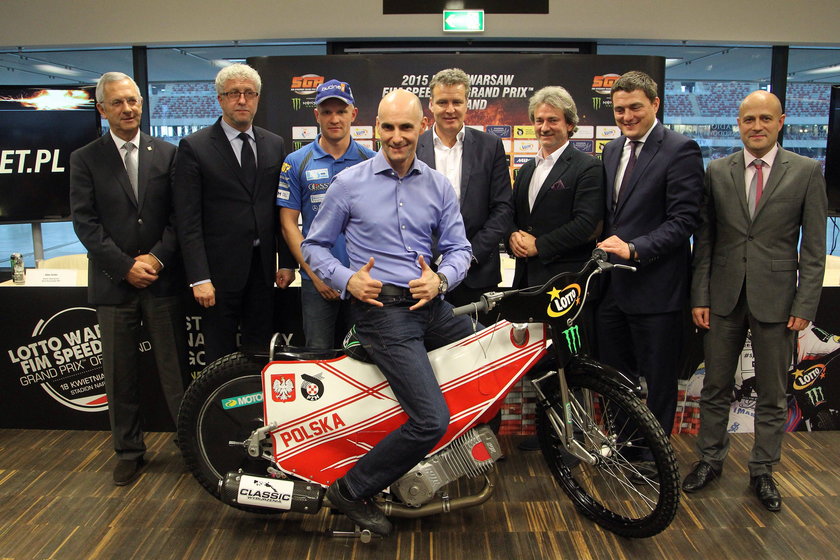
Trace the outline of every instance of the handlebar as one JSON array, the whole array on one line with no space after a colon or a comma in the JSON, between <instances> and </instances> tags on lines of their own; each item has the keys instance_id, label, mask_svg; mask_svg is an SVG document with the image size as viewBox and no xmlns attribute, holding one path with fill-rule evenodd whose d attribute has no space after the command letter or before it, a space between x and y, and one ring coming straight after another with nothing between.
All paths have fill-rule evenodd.
<instances>
[{"instance_id":1,"label":"handlebar","mask_svg":"<svg viewBox=\"0 0 840 560\"><path fill-rule=\"evenodd\" d=\"M486 302L483 298L477 302L476 302L453 308L452 312L454 316L466 315L487 311Z\"/></svg>"},{"instance_id":2,"label":"handlebar","mask_svg":"<svg viewBox=\"0 0 840 560\"><path fill-rule=\"evenodd\" d=\"M544 286L534 286L528 288L498 292L488 292L482 295L479 301L453 308L452 312L454 316L473 314L492 310L498 302L507 297L522 292L527 293L541 288ZM615 268L636 272L637 268L633 266L613 263L608 262L608 255L603 249L597 248L593 251L590 259L578 274L583 276L589 269L590 271L585 280L586 288L583 293L588 293L589 280L593 276ZM546 286L554 281L557 277L548 281Z\"/></svg>"},{"instance_id":3,"label":"handlebar","mask_svg":"<svg viewBox=\"0 0 840 560\"><path fill-rule=\"evenodd\" d=\"M520 290L511 290L504 292L488 292L482 295L479 301L453 308L453 316L473 314L480 312L488 311L494 308L496 304L504 298L514 294L519 293Z\"/></svg>"}]
</instances>

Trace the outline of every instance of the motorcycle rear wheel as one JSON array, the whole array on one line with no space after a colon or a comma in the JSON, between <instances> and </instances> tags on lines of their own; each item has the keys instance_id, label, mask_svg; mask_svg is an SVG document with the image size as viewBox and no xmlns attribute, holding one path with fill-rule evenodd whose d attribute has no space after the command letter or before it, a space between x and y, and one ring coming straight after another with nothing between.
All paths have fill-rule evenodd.
<instances>
[{"instance_id":1,"label":"motorcycle rear wheel","mask_svg":"<svg viewBox=\"0 0 840 560\"><path fill-rule=\"evenodd\" d=\"M200 376L194 380L185 393L179 412L178 423L178 439L187 467L204 488L216 498L220 497L220 482L228 472L241 470L247 474L266 476L270 462L264 459L251 457L242 446L230 445L230 442L244 442L254 430L263 426L263 414L261 372L264 365L239 352L224 357L207 366ZM259 513L270 513L263 509L230 504L236 508Z\"/></svg>"},{"instance_id":2,"label":"motorcycle rear wheel","mask_svg":"<svg viewBox=\"0 0 840 560\"><path fill-rule=\"evenodd\" d=\"M559 401L557 380L543 390L549 402L541 404L537 418L537 429L542 452L561 487L583 514L606 529L625 537L641 538L655 535L666 529L675 516L679 502L679 475L675 455L668 439L658 422L640 399L614 381L594 376L576 376L569 379L572 423L576 440L598 459L594 465L583 462L570 468L567 454L560 438L549 419L548 412L552 408L561 419L566 418ZM639 469L640 461L655 465L656 474L648 477Z\"/></svg>"}]
</instances>

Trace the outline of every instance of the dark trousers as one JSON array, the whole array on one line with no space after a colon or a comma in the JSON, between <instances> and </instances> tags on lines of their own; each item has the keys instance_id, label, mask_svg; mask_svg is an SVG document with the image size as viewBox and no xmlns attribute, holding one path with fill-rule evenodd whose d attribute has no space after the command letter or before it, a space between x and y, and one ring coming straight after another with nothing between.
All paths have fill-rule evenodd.
<instances>
[{"instance_id":1,"label":"dark trousers","mask_svg":"<svg viewBox=\"0 0 840 560\"><path fill-rule=\"evenodd\" d=\"M749 311L744 290L732 313L726 317L710 313L710 329L704 340L706 370L700 401L701 422L697 445L702 459L720 469L729 449L728 421L736 370L749 328L754 356L757 397L754 428L755 438L748 467L751 477L769 473L780 460L785 421L787 417L787 373L792 360L794 333L787 328L786 322L774 323L763 323L755 319Z\"/></svg>"},{"instance_id":2,"label":"dark trousers","mask_svg":"<svg viewBox=\"0 0 840 560\"><path fill-rule=\"evenodd\" d=\"M345 476L346 483L355 498L366 498L377 494L421 461L446 433L450 419L449 411L426 352L473 334L472 322L465 316L452 317L450 304L438 298L413 311L408 308L417 301L398 298L380 298L385 307L372 306L354 299L351 303L351 313L359 340L386 378L408 419L402 426L389 434L357 462Z\"/></svg>"},{"instance_id":3,"label":"dark trousers","mask_svg":"<svg viewBox=\"0 0 840 560\"><path fill-rule=\"evenodd\" d=\"M140 387L142 380L141 362L139 345L142 339L141 321L148 332L164 396L171 416L176 423L179 409L184 390L183 381L187 369L186 326L182 302L178 296L156 297L147 290L138 290L128 302L118 305L97 305L97 314L101 333L103 370L109 407L109 417L115 451L119 459L135 460L143 456L146 449L141 428Z\"/></svg>"},{"instance_id":4,"label":"dark trousers","mask_svg":"<svg viewBox=\"0 0 840 560\"><path fill-rule=\"evenodd\" d=\"M241 290L224 290L216 286L216 305L203 310L203 327L205 346L205 363L208 365L217 359L236 351L241 344L242 349L251 352L267 349L273 332L273 284L268 284L264 278L259 248L255 247L253 252L247 282ZM237 331L241 336L240 344L237 343Z\"/></svg>"},{"instance_id":5,"label":"dark trousers","mask_svg":"<svg viewBox=\"0 0 840 560\"><path fill-rule=\"evenodd\" d=\"M596 325L598 350L600 361L636 378L644 377L647 383L647 405L668 436L672 431L677 402L677 392L683 332L683 315L681 311L656 314L628 314L621 311L616 302L611 289L606 289L598 309Z\"/></svg>"}]
</instances>

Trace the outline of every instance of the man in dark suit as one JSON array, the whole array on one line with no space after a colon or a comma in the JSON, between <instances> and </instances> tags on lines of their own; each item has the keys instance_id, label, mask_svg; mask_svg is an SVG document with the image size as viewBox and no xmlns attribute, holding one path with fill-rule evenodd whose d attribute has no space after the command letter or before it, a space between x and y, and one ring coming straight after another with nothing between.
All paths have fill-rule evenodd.
<instances>
[{"instance_id":1,"label":"man in dark suit","mask_svg":"<svg viewBox=\"0 0 840 560\"><path fill-rule=\"evenodd\" d=\"M429 107L434 117L434 125L419 137L417 157L432 168L441 172L450 180L458 197L462 216L473 253L473 261L466 278L461 284L446 294L446 299L456 306L474 302L485 292L495 290L501 280L499 246L510 227L512 212L510 176L501 139L496 136L465 126L470 84L470 77L462 69L452 68L439 71L430 82L431 97Z\"/></svg>"},{"instance_id":2,"label":"man in dark suit","mask_svg":"<svg viewBox=\"0 0 840 560\"><path fill-rule=\"evenodd\" d=\"M177 232L183 254L187 278L196 300L204 309L203 327L206 364L237 350L237 326L241 331L241 346L247 351L266 349L273 330L273 284L285 289L294 279L294 260L286 245L277 235L277 216L274 206L281 165L286 155L282 138L252 124L258 105L261 82L259 74L246 64L234 64L221 69L215 80L217 98L223 114L216 123L181 140L174 175ZM280 270L276 265L278 241L281 249Z\"/></svg>"},{"instance_id":3,"label":"man in dark suit","mask_svg":"<svg viewBox=\"0 0 840 560\"><path fill-rule=\"evenodd\" d=\"M579 151L569 144L569 138L573 135L579 121L575 102L563 87L549 86L537 91L529 102L529 116L540 144L540 150L535 158L524 164L517 175L514 187L514 228L509 234L508 245L517 260L513 287L522 288L543 283L560 272L577 272L588 259L603 226L604 201L602 164L597 158Z\"/></svg>"},{"instance_id":4,"label":"man in dark suit","mask_svg":"<svg viewBox=\"0 0 840 560\"><path fill-rule=\"evenodd\" d=\"M698 224L703 188L703 167L701 153L697 143L664 127L655 117L660 104L656 83L645 73L633 71L625 74L614 83L611 93L615 120L623 134L604 147L603 158L606 180L606 227L600 247L612 255L611 261L638 266L637 273L617 272L609 274L598 314L598 347L601 360L631 375L643 376L647 382L647 404L667 434L671 434L676 406L679 365L689 288L690 238Z\"/></svg>"},{"instance_id":5,"label":"man in dark suit","mask_svg":"<svg viewBox=\"0 0 840 560\"><path fill-rule=\"evenodd\" d=\"M702 224L695 237L691 299L693 320L698 327L709 330L704 339L706 372L700 400L701 424L697 444L701 459L683 482L685 492L697 492L720 474L729 446L727 428L735 371L749 328L755 360L757 400L755 410L755 439L749 464L750 484L762 505L770 511L780 511L782 500L772 476L772 467L779 462L787 412L787 374L793 356L794 332L805 329L815 316L824 279L827 201L824 181L819 163L780 148L776 142L785 120L778 97L761 89L748 95L740 105L738 123L744 149L710 164L706 174Z\"/></svg>"},{"instance_id":6,"label":"man in dark suit","mask_svg":"<svg viewBox=\"0 0 840 560\"><path fill-rule=\"evenodd\" d=\"M145 446L141 426L140 399L140 363L141 321L147 329L169 412L175 422L183 393L183 376L187 369L185 317L178 293L183 287L183 276L173 222L171 176L176 150L174 146L139 131L143 100L134 81L123 73L109 72L101 77L96 87L97 109L108 121L111 132L72 153L70 161L70 198L74 230L88 252L88 299L96 308L101 334L102 358L113 443L118 460L113 476L116 485L127 485L137 478L144 463Z\"/></svg>"},{"instance_id":7,"label":"man in dark suit","mask_svg":"<svg viewBox=\"0 0 840 560\"><path fill-rule=\"evenodd\" d=\"M535 159L529 161L519 170L514 185L514 219L506 240L508 249L517 260L513 287L520 288L542 284L558 273L578 271L588 259L603 226L603 170L600 160L577 150L568 141L574 133L579 120L575 103L568 91L559 86L550 86L537 91L529 101L529 116L540 144L540 150ZM593 306L590 302L584 309L583 322L588 340L594 341L594 317ZM540 450L537 437L529 437L519 443L518 448L525 451Z\"/></svg>"}]
</instances>

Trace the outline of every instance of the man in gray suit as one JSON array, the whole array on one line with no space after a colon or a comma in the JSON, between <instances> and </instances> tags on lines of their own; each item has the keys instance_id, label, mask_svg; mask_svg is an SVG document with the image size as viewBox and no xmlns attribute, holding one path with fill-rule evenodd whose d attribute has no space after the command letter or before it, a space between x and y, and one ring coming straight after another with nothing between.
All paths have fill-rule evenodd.
<instances>
[{"instance_id":1,"label":"man in gray suit","mask_svg":"<svg viewBox=\"0 0 840 560\"><path fill-rule=\"evenodd\" d=\"M175 146L140 132L140 120L143 100L134 81L124 73L108 72L101 77L96 88L97 109L108 122L111 130L100 138L73 152L70 159L70 201L75 232L89 253L88 299L96 308L101 332L102 360L113 443L118 462L113 473L114 483L119 486L130 484L139 475L144 462L145 447L141 426L140 385L147 382L140 365L141 322L148 331L165 399L174 422L183 394L183 375L187 368L185 318L179 294L183 287L183 273L173 221L171 177L176 151Z\"/></svg>"},{"instance_id":2,"label":"man in gray suit","mask_svg":"<svg viewBox=\"0 0 840 560\"><path fill-rule=\"evenodd\" d=\"M738 123L744 150L710 163L706 174L702 224L695 237L691 299L693 320L698 327L708 330L705 341L706 374L700 400L701 424L697 443L700 459L683 483L685 492L697 492L721 474L729 443L727 427L736 366L749 328L754 352L757 399L755 414L755 439L749 464L750 485L765 509L779 512L782 500L772 476L772 467L779 462L786 415L787 372L791 363L795 331L804 330L816 314L824 275L827 203L824 181L819 163L780 148L776 141L786 119L777 96L759 89L746 97L740 105Z\"/></svg>"}]
</instances>

